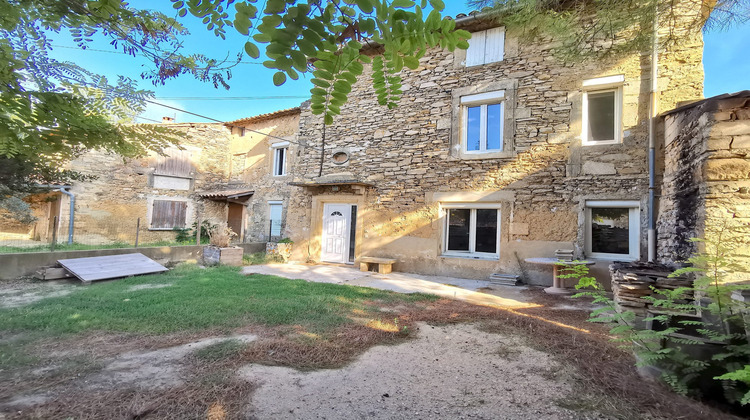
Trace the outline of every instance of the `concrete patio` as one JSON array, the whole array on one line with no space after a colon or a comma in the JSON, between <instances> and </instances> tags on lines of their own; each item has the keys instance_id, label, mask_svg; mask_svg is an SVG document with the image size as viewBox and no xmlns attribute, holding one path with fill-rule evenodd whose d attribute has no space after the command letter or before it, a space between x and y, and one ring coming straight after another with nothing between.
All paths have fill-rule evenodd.
<instances>
[{"instance_id":1,"label":"concrete patio","mask_svg":"<svg viewBox=\"0 0 750 420\"><path fill-rule=\"evenodd\" d=\"M540 305L529 302L529 296L520 292L529 288L522 286L505 286L494 284L489 281L403 273L380 274L375 272L363 272L351 267L331 265L291 264L268 264L243 267L242 273L246 275L256 274L271 275L293 279L300 279L308 281L368 287L404 293L427 293L479 305L502 308L516 309L537 307Z\"/></svg>"}]
</instances>

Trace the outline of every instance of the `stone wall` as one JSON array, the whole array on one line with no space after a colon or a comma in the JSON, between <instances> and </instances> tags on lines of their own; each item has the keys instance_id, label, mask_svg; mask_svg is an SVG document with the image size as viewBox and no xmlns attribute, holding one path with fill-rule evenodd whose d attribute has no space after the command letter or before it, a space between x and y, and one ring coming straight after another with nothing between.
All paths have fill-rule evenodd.
<instances>
[{"instance_id":1,"label":"stone wall","mask_svg":"<svg viewBox=\"0 0 750 420\"><path fill-rule=\"evenodd\" d=\"M70 163L70 168L96 178L87 182L76 182L70 191L76 196L75 213L75 242L92 244L117 242L132 243L135 238L137 219L141 218L140 243L145 244L160 241L173 241L176 234L170 230L149 230L150 209L155 199L183 200L187 202L187 226L190 227L200 212L202 219L217 223L226 222L226 204L200 200L194 193L220 187L229 180L229 151L230 137L229 132L222 124L173 123L164 125L185 135L180 142L194 169L187 180L188 190L168 188L171 177L162 177L161 181L168 181L162 188L154 185L154 168L158 159L156 153L141 159L125 159L117 155L98 152L89 152ZM61 204L62 212L61 234L67 233L69 199L63 195ZM175 177L176 185L182 183L183 179Z\"/></svg>"},{"instance_id":2,"label":"stone wall","mask_svg":"<svg viewBox=\"0 0 750 420\"><path fill-rule=\"evenodd\" d=\"M293 177L292 172L295 163L298 158L297 135L299 124L299 109L291 109L246 119L232 124L237 124L233 130L231 152L236 162L233 166L232 178L240 181L255 192L247 202L246 217L246 242L267 241L270 234L269 201L277 201L282 203L282 221L286 220L286 215L289 205L289 198L292 187L288 184ZM287 176L273 176L274 144L281 143L289 141L287 156ZM240 126L246 128L244 136L238 135ZM282 222L282 236L289 236L285 233L286 224Z\"/></svg>"},{"instance_id":3,"label":"stone wall","mask_svg":"<svg viewBox=\"0 0 750 420\"><path fill-rule=\"evenodd\" d=\"M352 202L361 202L362 242L357 247L357 255L397 257L394 270L482 278L494 272L529 273L527 281L543 284L550 283L550 270L521 262L528 257L552 256L556 248L572 248L582 257L583 202L587 199L640 200L644 236L640 242L645 252L647 178L647 126L649 63L639 53L623 58L564 66L553 55L553 40L522 41L520 34L508 32L505 43L505 59L501 62L467 68L462 65L463 53L432 50L421 59L419 69L402 71L404 93L397 108L390 110L377 104L367 73L355 86L334 125L327 127L322 175L349 178L372 184L362 195L341 187L300 188L292 194L288 224L297 260L319 260L319 238L313 229L314 197L350 197ZM492 89L506 89L506 123L513 127L504 156L484 159L463 159L457 151L457 96ZM498 202L501 207L501 240L499 261L441 257L444 216L439 204L451 202ZM581 146L582 80L612 75L623 75L623 113L624 139L620 145ZM685 35L680 43L660 52L661 109L671 109L679 101L702 97L702 35L697 31ZM317 178L322 142L321 119L303 107L300 123L300 140L305 143L294 170L297 181L309 181ZM343 165L336 165L330 157L338 150L346 150L351 158ZM606 263L599 270L606 277Z\"/></svg>"},{"instance_id":4,"label":"stone wall","mask_svg":"<svg viewBox=\"0 0 750 420\"><path fill-rule=\"evenodd\" d=\"M702 238L712 242L738 248L732 252L734 261L740 267L734 275L737 280L747 280L750 276L750 180L750 90L735 94L711 98L670 112L664 116L665 146L664 179L659 207L658 229L660 261L671 264L686 260L692 253L705 250L701 243L690 242L690 238Z\"/></svg>"}]
</instances>

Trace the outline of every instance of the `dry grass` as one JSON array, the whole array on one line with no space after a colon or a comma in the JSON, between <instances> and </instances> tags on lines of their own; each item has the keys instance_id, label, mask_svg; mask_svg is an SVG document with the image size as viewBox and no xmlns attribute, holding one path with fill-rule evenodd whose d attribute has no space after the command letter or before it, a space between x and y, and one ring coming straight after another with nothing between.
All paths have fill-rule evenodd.
<instances>
[{"instance_id":1,"label":"dry grass","mask_svg":"<svg viewBox=\"0 0 750 420\"><path fill-rule=\"evenodd\" d=\"M493 309L445 299L436 301L400 302L369 301L355 323L349 323L323 333L311 331L300 325L270 326L251 325L230 332L258 334L257 341L230 350L231 357L204 357L194 354L184 359L184 384L170 389L134 388L85 392L75 385L79 379L74 368L58 378L49 375L23 383L22 378L12 381L10 386L33 387L54 392L57 398L21 414L9 415L8 418L103 418L156 419L201 418L222 419L242 418L253 390L253 384L238 379L234 373L240 367L248 363L288 366L303 370L342 367L375 345L398 344L413 337L417 322L444 324L479 322L484 331L522 337L532 347L555 356L570 369L580 386L573 390L575 395L556 404L576 410L591 410L623 418L669 418L676 419L709 418L733 418L727 414L693 400L677 396L660 384L645 382L636 372L632 355L610 342L605 326L589 323L585 311L554 309L546 294L534 294L534 300L545 305L538 308L518 310ZM183 344L205 337L226 335L229 331L205 331L195 334L176 334L161 336L140 336L124 334L82 335L58 346L78 355L75 350L87 349L83 354L93 359L112 356L133 349L154 349ZM54 342L41 345L42 350L51 350ZM1 394L8 395L8 387Z\"/></svg>"}]
</instances>

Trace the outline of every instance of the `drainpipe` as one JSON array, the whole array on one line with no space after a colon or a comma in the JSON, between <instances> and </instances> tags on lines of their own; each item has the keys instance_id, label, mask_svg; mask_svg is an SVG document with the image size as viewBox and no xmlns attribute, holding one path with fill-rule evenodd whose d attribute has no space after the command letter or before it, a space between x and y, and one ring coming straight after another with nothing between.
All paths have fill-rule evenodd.
<instances>
[{"instance_id":1,"label":"drainpipe","mask_svg":"<svg viewBox=\"0 0 750 420\"><path fill-rule=\"evenodd\" d=\"M655 8L654 12L651 61L651 80L648 141L649 188L648 207L648 229L647 233L648 247L648 261L653 262L656 258L655 214L655 175L656 169L655 165L656 121L658 110L658 84L657 84L658 72L658 2L655 2Z\"/></svg>"},{"instance_id":2,"label":"drainpipe","mask_svg":"<svg viewBox=\"0 0 750 420\"><path fill-rule=\"evenodd\" d=\"M68 240L68 244L73 244L74 226L74 215L75 197L73 193L65 189L67 188L71 188L66 186L59 189L62 193L68 196L70 200L69 211L69 219Z\"/></svg>"}]
</instances>

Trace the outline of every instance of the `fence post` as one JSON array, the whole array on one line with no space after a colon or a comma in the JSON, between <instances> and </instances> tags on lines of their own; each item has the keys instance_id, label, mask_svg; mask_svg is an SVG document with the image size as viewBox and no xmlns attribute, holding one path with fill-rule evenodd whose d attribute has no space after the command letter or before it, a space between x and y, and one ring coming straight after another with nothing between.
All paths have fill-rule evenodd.
<instances>
[{"instance_id":1,"label":"fence post","mask_svg":"<svg viewBox=\"0 0 750 420\"><path fill-rule=\"evenodd\" d=\"M139 241L140 223L141 219L140 216L137 220L136 230L135 243L134 247L137 248L138 246Z\"/></svg>"},{"instance_id":2,"label":"fence post","mask_svg":"<svg viewBox=\"0 0 750 420\"><path fill-rule=\"evenodd\" d=\"M202 222L199 214L198 216L196 232L196 244L199 245L201 244L201 236Z\"/></svg>"},{"instance_id":3,"label":"fence post","mask_svg":"<svg viewBox=\"0 0 750 420\"><path fill-rule=\"evenodd\" d=\"M53 221L52 242L51 240L50 251L54 253L57 238L58 224L59 223L58 216L54 216Z\"/></svg>"}]
</instances>

